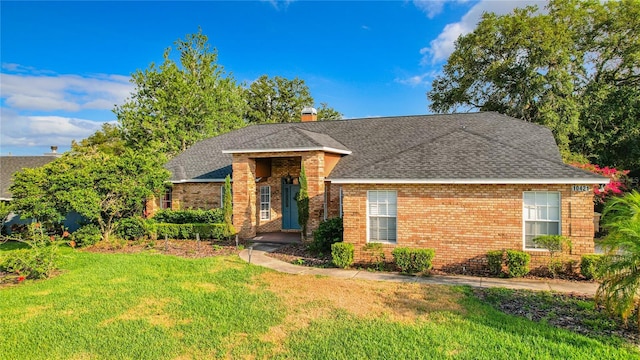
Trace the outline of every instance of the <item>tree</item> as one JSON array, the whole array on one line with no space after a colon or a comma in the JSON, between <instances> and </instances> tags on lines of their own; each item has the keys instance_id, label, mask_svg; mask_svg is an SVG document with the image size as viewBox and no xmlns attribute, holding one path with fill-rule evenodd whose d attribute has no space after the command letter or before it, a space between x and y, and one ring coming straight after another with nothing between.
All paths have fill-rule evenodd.
<instances>
[{"instance_id":1,"label":"tree","mask_svg":"<svg viewBox=\"0 0 640 360\"><path fill-rule=\"evenodd\" d=\"M246 91L246 97L249 109L246 115L246 119L248 123L287 123L300 121L300 116L302 109L306 106L311 106L314 101L310 94L309 89L303 80L296 77L292 80L277 76L270 78L267 75L263 75L252 83Z\"/></svg>"},{"instance_id":2,"label":"tree","mask_svg":"<svg viewBox=\"0 0 640 360\"><path fill-rule=\"evenodd\" d=\"M320 103L320 106L317 111L318 119L319 121L334 120L340 120L343 118L343 114L334 109L330 107L329 107L327 103Z\"/></svg>"},{"instance_id":3,"label":"tree","mask_svg":"<svg viewBox=\"0 0 640 360\"><path fill-rule=\"evenodd\" d=\"M224 217L225 231L226 236L235 235L236 231L233 225L232 218L233 214L232 199L231 179L228 174L225 179L224 192L223 213Z\"/></svg>"},{"instance_id":4,"label":"tree","mask_svg":"<svg viewBox=\"0 0 640 360\"><path fill-rule=\"evenodd\" d=\"M123 139L123 134L117 125L109 123L104 123L101 129L96 131L95 133L84 139L79 142L72 141L72 146L77 151L82 151L95 148L98 151L110 155L119 155L125 152L125 143Z\"/></svg>"},{"instance_id":5,"label":"tree","mask_svg":"<svg viewBox=\"0 0 640 360\"><path fill-rule=\"evenodd\" d=\"M23 218L33 218L53 224L61 222L69 211L75 211L87 220L96 223L100 228L104 239L107 240L113 231L118 220L142 213L146 197L159 193L168 177L168 172L162 168L163 157L156 154L148 154L127 149L120 156L111 155L98 151L95 147L78 150L76 145L72 150L54 161L39 168L24 170L16 174L11 188L14 210L20 213Z\"/></svg>"},{"instance_id":6,"label":"tree","mask_svg":"<svg viewBox=\"0 0 640 360\"><path fill-rule=\"evenodd\" d=\"M244 126L243 117L246 105L243 96L243 90L236 83L232 76L225 73L223 67L217 63L217 53L215 49L211 50L207 42L208 38L200 32L187 35L185 40L179 39L174 44L179 54L180 64L176 63L171 57L172 47L165 50L163 63L159 67L152 63L147 70L132 73L132 82L136 88L130 99L121 106L116 106L114 110L126 144L133 149L154 149L171 157L184 150L197 141L224 133Z\"/></svg>"},{"instance_id":7,"label":"tree","mask_svg":"<svg viewBox=\"0 0 640 360\"><path fill-rule=\"evenodd\" d=\"M436 77L428 94L431 111L448 112L469 109L498 112L547 126L552 130L565 159L571 158L571 152L601 165L619 166L629 168L631 162L638 162L638 156L630 157L623 148L631 146L634 152L639 149L637 133L640 129L640 123L635 120L640 81L640 2L634 1L608 2L567 0L550 0L546 13L538 12L537 7L527 7L503 16L486 13L474 31L457 39L455 49L444 66L442 75ZM621 96L626 103L620 107L609 102ZM617 128L631 134L618 140ZM611 148L601 144L616 144Z\"/></svg>"},{"instance_id":8,"label":"tree","mask_svg":"<svg viewBox=\"0 0 640 360\"><path fill-rule=\"evenodd\" d=\"M602 219L608 234L601 244L607 251L597 275L598 279L601 283L596 294L596 301L604 305L612 313L620 316L626 321L638 306L640 299L640 193L634 191L622 197L611 198L607 203L604 210ZM640 311L637 320L640 326Z\"/></svg>"},{"instance_id":9,"label":"tree","mask_svg":"<svg viewBox=\"0 0 640 360\"><path fill-rule=\"evenodd\" d=\"M301 227L302 231L302 238L305 239L307 232L307 227L309 216L309 204L308 187L306 173L304 163L302 163L301 168L299 179L300 189L298 195L296 199L298 210L298 222Z\"/></svg>"}]
</instances>

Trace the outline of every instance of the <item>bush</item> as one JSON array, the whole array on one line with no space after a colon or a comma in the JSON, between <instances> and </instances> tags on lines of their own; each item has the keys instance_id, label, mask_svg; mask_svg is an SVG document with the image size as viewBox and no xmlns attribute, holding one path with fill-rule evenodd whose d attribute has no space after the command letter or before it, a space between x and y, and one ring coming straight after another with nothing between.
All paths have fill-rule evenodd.
<instances>
[{"instance_id":1,"label":"bush","mask_svg":"<svg viewBox=\"0 0 640 360\"><path fill-rule=\"evenodd\" d=\"M413 273L429 271L432 267L432 261L435 255L435 249L413 249L402 247L398 247L393 250L392 255L394 256L394 260L396 264L401 270L404 273L412 274Z\"/></svg>"},{"instance_id":2,"label":"bush","mask_svg":"<svg viewBox=\"0 0 640 360\"><path fill-rule=\"evenodd\" d=\"M196 234L199 234L200 239L221 239L227 236L225 224L219 223L221 224L181 224L161 223L153 224L153 229L151 229L156 238L161 239L165 237L172 239L196 239Z\"/></svg>"},{"instance_id":3,"label":"bush","mask_svg":"<svg viewBox=\"0 0 640 360\"><path fill-rule=\"evenodd\" d=\"M488 267L491 274L495 276L500 276L504 275L503 269L504 251L502 250L491 251L487 252Z\"/></svg>"},{"instance_id":4,"label":"bush","mask_svg":"<svg viewBox=\"0 0 640 360\"><path fill-rule=\"evenodd\" d=\"M350 243L336 242L331 245L332 260L335 265L341 268L346 268L352 265L354 261L354 245Z\"/></svg>"},{"instance_id":5,"label":"bush","mask_svg":"<svg viewBox=\"0 0 640 360\"><path fill-rule=\"evenodd\" d=\"M57 268L57 263L58 255L57 246L52 244L48 245L33 245L28 249L20 249L9 252L4 256L0 262L0 270L11 273L14 273L25 277L28 279L33 279L48 278Z\"/></svg>"},{"instance_id":6,"label":"bush","mask_svg":"<svg viewBox=\"0 0 640 360\"><path fill-rule=\"evenodd\" d=\"M102 234L99 228L94 224L87 224L74 231L71 235L72 240L79 246L88 246L98 243L102 238Z\"/></svg>"},{"instance_id":7,"label":"bush","mask_svg":"<svg viewBox=\"0 0 640 360\"><path fill-rule=\"evenodd\" d=\"M318 229L313 232L313 241L310 245L310 250L317 252L329 252L332 248L332 244L344 241L343 240L343 223L342 218L331 218L333 219L328 219L320 223Z\"/></svg>"},{"instance_id":8,"label":"bush","mask_svg":"<svg viewBox=\"0 0 640 360\"><path fill-rule=\"evenodd\" d=\"M521 277L529 273L529 265L531 256L527 253L522 251L512 250L507 250L506 265L508 269L508 273L509 277Z\"/></svg>"},{"instance_id":9,"label":"bush","mask_svg":"<svg viewBox=\"0 0 640 360\"><path fill-rule=\"evenodd\" d=\"M224 221L223 209L212 209L210 210L196 209L176 210L164 209L158 211L152 218L159 223L182 224L187 224L191 223L196 224L202 224L223 223Z\"/></svg>"},{"instance_id":10,"label":"bush","mask_svg":"<svg viewBox=\"0 0 640 360\"><path fill-rule=\"evenodd\" d=\"M580 269L582 275L586 278L591 280L595 278L597 273L598 269L602 263L603 259L603 255L595 254L587 254L581 256Z\"/></svg>"},{"instance_id":11,"label":"bush","mask_svg":"<svg viewBox=\"0 0 640 360\"><path fill-rule=\"evenodd\" d=\"M145 235L145 225L144 220L140 217L123 218L118 222L116 230L116 234L121 238L127 240L133 240L141 238Z\"/></svg>"}]
</instances>

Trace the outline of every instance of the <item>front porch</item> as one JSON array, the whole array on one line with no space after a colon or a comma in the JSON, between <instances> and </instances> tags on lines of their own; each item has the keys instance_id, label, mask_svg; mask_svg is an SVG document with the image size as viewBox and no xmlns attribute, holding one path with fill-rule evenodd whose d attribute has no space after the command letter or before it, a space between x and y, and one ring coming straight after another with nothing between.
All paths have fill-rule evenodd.
<instances>
[{"instance_id":1,"label":"front porch","mask_svg":"<svg viewBox=\"0 0 640 360\"><path fill-rule=\"evenodd\" d=\"M255 243L287 244L296 244L301 243L301 232L268 232L266 233L259 233L254 237L248 240Z\"/></svg>"}]
</instances>

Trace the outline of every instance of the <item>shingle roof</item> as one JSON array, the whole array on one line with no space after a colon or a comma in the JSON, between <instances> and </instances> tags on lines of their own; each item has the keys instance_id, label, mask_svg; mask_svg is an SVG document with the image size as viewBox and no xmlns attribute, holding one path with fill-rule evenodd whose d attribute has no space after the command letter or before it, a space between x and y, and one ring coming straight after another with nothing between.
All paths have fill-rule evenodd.
<instances>
[{"instance_id":1,"label":"shingle roof","mask_svg":"<svg viewBox=\"0 0 640 360\"><path fill-rule=\"evenodd\" d=\"M248 152L265 151L269 152L278 151L288 151L317 149L328 149L334 152L347 153L351 152L342 144L326 134L314 132L295 127L291 127L265 136L261 138L250 140L226 150L228 152Z\"/></svg>"},{"instance_id":2,"label":"shingle roof","mask_svg":"<svg viewBox=\"0 0 640 360\"><path fill-rule=\"evenodd\" d=\"M351 151L350 155L344 155L327 178L331 180L366 179L460 180L491 180L572 179L583 181L600 181L604 178L562 163L560 154L551 132L545 127L492 112L462 114L426 115L278 124L253 125L216 137L201 141L170 161L166 166L172 173L172 181L196 179L222 179L231 172L231 155L221 151L226 150L249 150L299 148L321 146Z\"/></svg>"},{"instance_id":3,"label":"shingle roof","mask_svg":"<svg viewBox=\"0 0 640 360\"><path fill-rule=\"evenodd\" d=\"M0 156L0 199L11 199L11 194L9 189L13 182L12 179L13 174L25 168L34 168L42 166L56 159L56 156Z\"/></svg>"}]
</instances>

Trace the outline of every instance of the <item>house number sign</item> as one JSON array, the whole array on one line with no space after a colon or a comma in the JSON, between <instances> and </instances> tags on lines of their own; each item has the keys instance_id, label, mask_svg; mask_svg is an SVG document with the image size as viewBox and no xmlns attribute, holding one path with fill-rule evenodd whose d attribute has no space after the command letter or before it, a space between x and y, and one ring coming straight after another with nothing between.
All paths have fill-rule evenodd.
<instances>
[{"instance_id":1,"label":"house number sign","mask_svg":"<svg viewBox=\"0 0 640 360\"><path fill-rule=\"evenodd\" d=\"M572 190L574 192L580 192L591 191L592 189L590 186L586 185L573 185Z\"/></svg>"}]
</instances>

